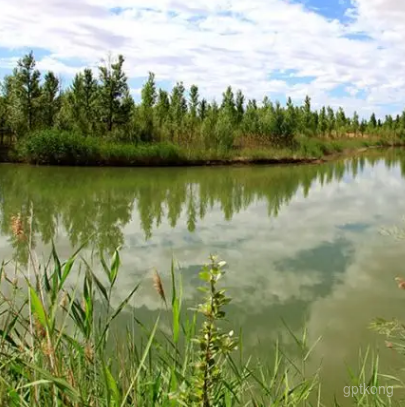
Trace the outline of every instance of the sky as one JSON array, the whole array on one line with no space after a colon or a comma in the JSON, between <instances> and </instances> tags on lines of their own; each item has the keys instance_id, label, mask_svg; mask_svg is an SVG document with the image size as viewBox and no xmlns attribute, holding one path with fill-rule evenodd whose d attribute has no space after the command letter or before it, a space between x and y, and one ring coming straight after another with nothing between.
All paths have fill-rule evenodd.
<instances>
[{"instance_id":1,"label":"sky","mask_svg":"<svg viewBox=\"0 0 405 407\"><path fill-rule=\"evenodd\" d=\"M76 72L86 67L95 67L110 55L124 54L126 60L125 67L134 98L139 98L140 90L150 70L155 73L159 86L170 89L176 81L183 81L186 88L196 83L205 98L220 100L222 93L228 85L243 91L247 97L262 100L264 96L284 102L289 95L296 103L301 103L306 94L310 95L315 108L325 104L344 107L348 113L359 112L362 117L368 117L373 110L380 117L401 112L405 106L405 3L398 0L197 0L191 2L184 0L14 0L0 0L0 78L10 72L22 55L33 50L41 70L53 70L63 77L63 82L67 87Z\"/></svg>"}]
</instances>

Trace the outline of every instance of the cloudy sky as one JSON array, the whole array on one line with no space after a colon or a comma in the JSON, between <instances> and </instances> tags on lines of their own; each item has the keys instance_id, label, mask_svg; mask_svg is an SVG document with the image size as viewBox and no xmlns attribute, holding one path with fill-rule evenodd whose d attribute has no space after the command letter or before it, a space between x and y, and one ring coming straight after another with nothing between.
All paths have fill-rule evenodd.
<instances>
[{"instance_id":1,"label":"cloudy sky","mask_svg":"<svg viewBox=\"0 0 405 407\"><path fill-rule=\"evenodd\" d=\"M265 94L283 102L288 94L299 103L307 93L311 96L315 105L324 104L341 105L351 112L355 110L368 117L372 109L380 115L402 111L405 104L405 3L397 0L197 0L191 2L184 0L81 0L0 0L0 77L9 72L19 57L33 48L41 69L51 69L60 73L67 84L77 70L87 66L94 66L109 53L124 53L131 87L136 97L148 71L154 71L162 87L170 88L175 81L182 80L188 86L195 82L200 86L202 94L208 98L219 97L227 85L242 89L250 97L262 99Z\"/></svg>"}]
</instances>

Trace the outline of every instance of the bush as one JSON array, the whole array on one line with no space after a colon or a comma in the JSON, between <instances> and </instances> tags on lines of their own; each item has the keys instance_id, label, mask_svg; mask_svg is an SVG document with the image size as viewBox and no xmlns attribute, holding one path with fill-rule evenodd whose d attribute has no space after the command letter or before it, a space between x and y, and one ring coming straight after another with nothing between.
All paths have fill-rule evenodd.
<instances>
[{"instance_id":1,"label":"bush","mask_svg":"<svg viewBox=\"0 0 405 407\"><path fill-rule=\"evenodd\" d=\"M148 144L124 144L93 137L85 137L81 134L63 131L51 130L37 132L32 134L17 145L18 156L20 160L36 164L67 165L156 165L176 164L184 161L185 156L181 148L170 143Z\"/></svg>"},{"instance_id":2,"label":"bush","mask_svg":"<svg viewBox=\"0 0 405 407\"><path fill-rule=\"evenodd\" d=\"M65 131L49 130L45 130L34 133L22 141L17 147L19 154L23 159L36 164L65 164L78 165L89 164L96 161L99 147L96 138L84 137L79 134Z\"/></svg>"}]
</instances>

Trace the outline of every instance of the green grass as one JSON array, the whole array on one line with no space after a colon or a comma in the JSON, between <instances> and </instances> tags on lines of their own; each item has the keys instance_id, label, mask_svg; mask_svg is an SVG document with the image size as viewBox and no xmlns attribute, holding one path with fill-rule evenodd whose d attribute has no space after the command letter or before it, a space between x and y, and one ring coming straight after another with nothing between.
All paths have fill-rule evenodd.
<instances>
[{"instance_id":1,"label":"green grass","mask_svg":"<svg viewBox=\"0 0 405 407\"><path fill-rule=\"evenodd\" d=\"M328 140L304 137L297 138L293 147L287 148L276 148L268 146L260 148L254 147L239 149L224 149L216 148L206 149L196 145L188 148L168 142L151 144L137 144L123 143L101 138L85 137L80 134L55 130L47 130L34 133L18 142L10 157L11 161L24 162L34 164L93 166L146 166L169 165L201 165L211 162L223 163L237 161L287 160L319 159L330 155L373 146L385 147L393 144L393 139L350 139Z\"/></svg>"},{"instance_id":2,"label":"green grass","mask_svg":"<svg viewBox=\"0 0 405 407\"><path fill-rule=\"evenodd\" d=\"M312 374L306 373L306 365L316 344L309 343L306 329L300 338L291 332L299 356L286 355L277 342L272 346L273 364L266 365L247 357L243 349L243 340L232 333L232 327L225 319L226 306L231 300L219 286L225 271L225 264L213 257L200 273L203 296L195 311L185 310L182 298L181 282L172 262L170 298L158 274L153 278L157 301L162 301L162 310L155 321L140 321L129 306L140 286L136 282L127 297L114 308L111 299L118 280L121 260L117 250L108 262L101 255L100 270L95 271L84 259L79 260L80 250L63 263L54 250L46 266L37 266L35 254L29 250L31 265L28 271L3 265L0 271L2 286L0 301L1 328L0 333L0 406L185 406L189 407L272 406L329 406L331 401L323 403L319 371ZM349 371L349 384L356 385L364 383L380 384L382 379L378 371L378 359L366 354L358 369ZM372 395L353 398L354 406L388 406L390 402L387 398ZM116 322L122 314L130 312L131 317L124 328L120 323L120 339L116 334ZM13 226L19 239L29 239L17 224ZM82 272L79 278L77 273L80 263Z\"/></svg>"}]
</instances>

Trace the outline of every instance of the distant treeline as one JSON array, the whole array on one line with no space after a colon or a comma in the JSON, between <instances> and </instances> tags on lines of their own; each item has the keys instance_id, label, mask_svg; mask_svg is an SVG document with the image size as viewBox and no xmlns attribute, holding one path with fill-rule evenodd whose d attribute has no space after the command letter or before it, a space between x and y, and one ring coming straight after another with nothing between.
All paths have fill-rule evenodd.
<instances>
[{"instance_id":1,"label":"distant treeline","mask_svg":"<svg viewBox=\"0 0 405 407\"><path fill-rule=\"evenodd\" d=\"M302 106L295 106L289 97L286 106L270 101L267 95L260 104L254 99L247 100L244 94L239 90L235 93L230 86L223 93L221 103L200 98L198 86L193 85L187 90L180 81L169 92L157 88L154 74L150 72L141 92L141 101L136 104L131 96L127 77L123 71L124 57L120 55L116 60L110 60L98 68L98 79L89 68L77 74L68 89L62 89L60 80L52 71L43 75L37 70L34 56L32 52L18 61L17 66L1 83L0 102L0 143L4 141L5 137L18 140L35 131L53 129L78 133L84 136L105 137L119 141L145 143L167 141L190 147L229 149L242 139L252 139L277 146L290 146L298 136L338 138L348 135L405 135L405 113L393 117L389 115L382 121L372 114L369 120L360 120L357 112L350 118L341 107L336 110L329 106L316 110L311 109L311 99L307 96Z\"/></svg>"}]
</instances>

